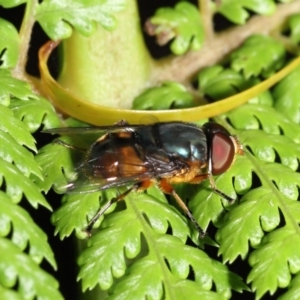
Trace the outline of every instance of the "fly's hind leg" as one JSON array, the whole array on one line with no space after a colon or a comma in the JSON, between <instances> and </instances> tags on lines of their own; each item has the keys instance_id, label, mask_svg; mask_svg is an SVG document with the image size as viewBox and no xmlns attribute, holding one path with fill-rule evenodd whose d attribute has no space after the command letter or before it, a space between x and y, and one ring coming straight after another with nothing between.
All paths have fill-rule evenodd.
<instances>
[{"instance_id":1,"label":"fly's hind leg","mask_svg":"<svg viewBox=\"0 0 300 300\"><path fill-rule=\"evenodd\" d=\"M166 180L162 179L161 181L160 179L159 185L161 189L164 193L172 195L174 197L178 204L194 225L198 232L200 237L203 238L206 234L206 233L200 226L190 211L186 205L179 196L174 189Z\"/></svg>"},{"instance_id":2,"label":"fly's hind leg","mask_svg":"<svg viewBox=\"0 0 300 300\"><path fill-rule=\"evenodd\" d=\"M149 180L146 180L135 184L130 188L123 193L112 199L105 204L94 216L89 222L87 227L83 230L90 236L91 235L91 231L93 227L96 222L105 212L105 211L109 209L113 204L122 200L130 193L135 191L140 192L145 190L150 187L153 183L153 182Z\"/></svg>"}]
</instances>

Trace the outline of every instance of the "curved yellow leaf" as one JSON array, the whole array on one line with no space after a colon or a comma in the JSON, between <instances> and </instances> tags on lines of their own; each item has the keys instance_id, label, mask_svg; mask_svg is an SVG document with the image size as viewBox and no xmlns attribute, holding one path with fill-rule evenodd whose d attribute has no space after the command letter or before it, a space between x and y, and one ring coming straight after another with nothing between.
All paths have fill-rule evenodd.
<instances>
[{"instance_id":1,"label":"curved yellow leaf","mask_svg":"<svg viewBox=\"0 0 300 300\"><path fill-rule=\"evenodd\" d=\"M55 105L57 109L66 114L80 120L96 126L112 124L121 119L125 119L132 124L139 124L142 118L148 115L157 117L159 121L170 121L174 120L189 121L198 121L202 119L212 117L226 112L246 102L274 85L298 66L300 65L300 57L297 58L284 68L272 76L253 87L233 96L224 99L217 102L192 108L184 109L163 110L151 111L123 109L118 109L95 104L79 98L74 95L56 82L50 74L47 65L48 59L52 51L58 44L58 42L49 41L39 50L39 60L41 75L41 80L44 91L49 100Z\"/></svg>"}]
</instances>

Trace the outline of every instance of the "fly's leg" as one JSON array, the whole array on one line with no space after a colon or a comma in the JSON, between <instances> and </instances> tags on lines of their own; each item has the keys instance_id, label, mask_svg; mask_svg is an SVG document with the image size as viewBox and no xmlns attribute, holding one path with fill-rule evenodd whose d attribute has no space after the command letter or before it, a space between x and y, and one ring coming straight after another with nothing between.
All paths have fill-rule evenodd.
<instances>
[{"instance_id":1,"label":"fly's leg","mask_svg":"<svg viewBox=\"0 0 300 300\"><path fill-rule=\"evenodd\" d=\"M203 238L206 234L206 233L200 226L188 208L179 196L174 189L166 180L162 179L161 181L160 179L159 185L161 189L164 193L172 195L174 197L178 204L194 225L198 232L200 237Z\"/></svg>"},{"instance_id":2,"label":"fly's leg","mask_svg":"<svg viewBox=\"0 0 300 300\"><path fill-rule=\"evenodd\" d=\"M118 120L118 121L114 123L114 125L125 126L125 125L129 125L129 123L124 119L120 119L122 120Z\"/></svg>"},{"instance_id":3,"label":"fly's leg","mask_svg":"<svg viewBox=\"0 0 300 300\"><path fill-rule=\"evenodd\" d=\"M220 196L226 200L230 203L232 203L236 200L232 198L218 189L216 187L215 182L212 176L210 174L209 178L210 184L212 189L216 194Z\"/></svg>"},{"instance_id":4,"label":"fly's leg","mask_svg":"<svg viewBox=\"0 0 300 300\"><path fill-rule=\"evenodd\" d=\"M87 236L91 236L91 231L94 225L97 221L105 212L108 209L115 203L124 199L130 192L135 190L135 186L132 187L123 193L112 199L108 202L99 210L98 211L89 222L87 227L83 230L89 235Z\"/></svg>"},{"instance_id":5,"label":"fly's leg","mask_svg":"<svg viewBox=\"0 0 300 300\"><path fill-rule=\"evenodd\" d=\"M211 188L213 191L215 193L220 196L226 200L230 203L232 203L236 200L232 198L218 189L217 190L215 182L211 174L202 174L193 178L189 183L194 184L198 184L204 180L209 179L211 187Z\"/></svg>"},{"instance_id":6,"label":"fly's leg","mask_svg":"<svg viewBox=\"0 0 300 300\"><path fill-rule=\"evenodd\" d=\"M123 193L112 199L103 206L94 216L89 222L87 227L83 230L90 236L91 236L91 231L93 227L96 222L105 212L107 210L111 207L111 205L119 201L124 200L125 197L130 193L134 191L140 192L145 190L150 187L153 183L153 182L149 180L146 180L135 184L130 188Z\"/></svg>"}]
</instances>

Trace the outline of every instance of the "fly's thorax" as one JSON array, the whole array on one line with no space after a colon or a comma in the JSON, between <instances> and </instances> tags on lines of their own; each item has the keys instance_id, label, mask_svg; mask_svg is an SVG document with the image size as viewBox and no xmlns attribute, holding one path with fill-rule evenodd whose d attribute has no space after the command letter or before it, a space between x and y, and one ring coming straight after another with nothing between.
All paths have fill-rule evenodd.
<instances>
[{"instance_id":1,"label":"fly's thorax","mask_svg":"<svg viewBox=\"0 0 300 300\"><path fill-rule=\"evenodd\" d=\"M187 161L206 161L207 157L207 146L206 137L202 129L192 124L176 122L171 122L169 123L163 123L157 125L157 135L156 139L157 147L161 148L167 153L174 156Z\"/></svg>"}]
</instances>

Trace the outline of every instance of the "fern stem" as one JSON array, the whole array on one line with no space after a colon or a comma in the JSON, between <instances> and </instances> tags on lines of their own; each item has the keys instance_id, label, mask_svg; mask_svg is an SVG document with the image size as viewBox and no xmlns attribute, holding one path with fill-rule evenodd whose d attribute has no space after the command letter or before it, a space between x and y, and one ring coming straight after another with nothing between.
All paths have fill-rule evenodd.
<instances>
[{"instance_id":1,"label":"fern stem","mask_svg":"<svg viewBox=\"0 0 300 300\"><path fill-rule=\"evenodd\" d=\"M254 16L245 24L241 26L236 26L218 34L215 34L211 40L206 42L204 46L198 51L192 51L181 57L173 56L162 59L156 66L152 78L159 82L169 80L173 81L186 82L190 81L201 68L218 63L232 51L242 44L245 39L254 34L269 34L280 27L279 25L283 23L286 19L288 17L297 12L300 12L300 0L296 0L290 3L278 4L276 12L270 16Z\"/></svg>"},{"instance_id":2,"label":"fern stem","mask_svg":"<svg viewBox=\"0 0 300 300\"><path fill-rule=\"evenodd\" d=\"M38 0L28 0L25 9L24 18L23 18L19 33L20 39L20 45L18 61L15 67L12 72L13 77L23 80L28 81L27 75L25 70L28 56L28 52L30 45L31 35L34 23L35 23L35 12L38 4Z\"/></svg>"},{"instance_id":3,"label":"fern stem","mask_svg":"<svg viewBox=\"0 0 300 300\"><path fill-rule=\"evenodd\" d=\"M210 0L198 0L198 6L200 10L201 17L203 22L203 26L205 31L205 41L208 42L213 39L214 34L212 17L213 17Z\"/></svg>"}]
</instances>

